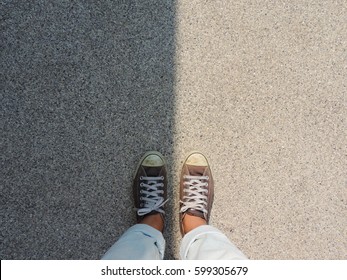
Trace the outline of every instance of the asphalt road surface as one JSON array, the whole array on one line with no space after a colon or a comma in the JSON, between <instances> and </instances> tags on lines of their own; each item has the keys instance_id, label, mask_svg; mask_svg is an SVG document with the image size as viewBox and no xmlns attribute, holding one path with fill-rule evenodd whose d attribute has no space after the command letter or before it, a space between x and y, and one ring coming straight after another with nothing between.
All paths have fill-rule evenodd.
<instances>
[{"instance_id":1,"label":"asphalt road surface","mask_svg":"<svg viewBox=\"0 0 347 280\"><path fill-rule=\"evenodd\" d=\"M300 0L286 1L255 0L217 1L33 1L1 1L0 11L1 27L1 96L0 239L0 259L99 259L120 235L135 222L131 191L131 183L137 162L146 150L157 150L164 154L169 164L169 197L165 235L167 243L166 259L177 259L181 238L178 225L178 177L186 153L194 149L205 153L211 164L216 188L211 223L222 231L251 259L347 259L347 157L346 127L347 59L347 1Z\"/></svg>"}]
</instances>

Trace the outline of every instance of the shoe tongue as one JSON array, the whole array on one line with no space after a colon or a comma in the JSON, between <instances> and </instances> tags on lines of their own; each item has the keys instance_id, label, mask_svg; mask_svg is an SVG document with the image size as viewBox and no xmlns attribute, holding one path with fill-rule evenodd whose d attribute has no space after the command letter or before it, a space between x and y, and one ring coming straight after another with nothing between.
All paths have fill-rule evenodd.
<instances>
[{"instance_id":1,"label":"shoe tongue","mask_svg":"<svg viewBox=\"0 0 347 280\"><path fill-rule=\"evenodd\" d=\"M200 166L188 165L189 175L194 176L203 176L205 171L206 166Z\"/></svg>"},{"instance_id":2,"label":"shoe tongue","mask_svg":"<svg viewBox=\"0 0 347 280\"><path fill-rule=\"evenodd\" d=\"M205 219L203 212L193 209L188 209L186 212L187 215L199 217Z\"/></svg>"},{"instance_id":3,"label":"shoe tongue","mask_svg":"<svg viewBox=\"0 0 347 280\"><path fill-rule=\"evenodd\" d=\"M205 166L200 166L188 165L189 175L194 176L203 176L206 168ZM195 209L188 209L186 212L187 216L188 215L199 217L205 219L206 219L203 212Z\"/></svg>"},{"instance_id":4,"label":"shoe tongue","mask_svg":"<svg viewBox=\"0 0 347 280\"><path fill-rule=\"evenodd\" d=\"M158 167L146 167L145 171L147 176L150 177L158 177Z\"/></svg>"}]
</instances>

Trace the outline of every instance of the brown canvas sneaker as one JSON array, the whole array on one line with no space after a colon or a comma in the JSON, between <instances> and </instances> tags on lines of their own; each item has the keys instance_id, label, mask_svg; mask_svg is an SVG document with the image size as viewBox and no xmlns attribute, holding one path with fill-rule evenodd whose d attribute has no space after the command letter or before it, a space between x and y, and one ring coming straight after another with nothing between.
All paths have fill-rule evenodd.
<instances>
[{"instance_id":1,"label":"brown canvas sneaker","mask_svg":"<svg viewBox=\"0 0 347 280\"><path fill-rule=\"evenodd\" d=\"M139 162L133 183L133 192L138 224L147 215L160 214L164 223L164 205L167 201L167 173L166 164L163 156L161 153L154 151L150 151L145 153Z\"/></svg>"},{"instance_id":2,"label":"brown canvas sneaker","mask_svg":"<svg viewBox=\"0 0 347 280\"><path fill-rule=\"evenodd\" d=\"M185 233L183 226L183 220L186 215L196 216L204 219L208 225L214 196L214 185L210 167L206 158L204 155L198 152L192 152L187 158L183 165L180 180L180 224L181 234L184 235Z\"/></svg>"}]
</instances>

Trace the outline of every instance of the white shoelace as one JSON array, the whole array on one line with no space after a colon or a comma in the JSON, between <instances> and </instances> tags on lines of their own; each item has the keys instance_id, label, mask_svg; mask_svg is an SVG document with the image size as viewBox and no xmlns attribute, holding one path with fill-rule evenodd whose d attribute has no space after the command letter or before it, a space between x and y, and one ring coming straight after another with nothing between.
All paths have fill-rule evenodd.
<instances>
[{"instance_id":1,"label":"white shoelace","mask_svg":"<svg viewBox=\"0 0 347 280\"><path fill-rule=\"evenodd\" d=\"M206 208L207 204L207 197L208 191L207 187L209 182L202 182L202 180L207 180L210 178L207 176L196 176L184 175L183 178L189 180L184 183L185 188L184 191L186 195L182 196L185 201L181 201L182 205L180 212L184 212L190 209L194 209L203 212L205 217L208 212Z\"/></svg>"},{"instance_id":2,"label":"white shoelace","mask_svg":"<svg viewBox=\"0 0 347 280\"><path fill-rule=\"evenodd\" d=\"M153 211L156 211L163 214L166 212L162 209L160 209L168 200L164 201L163 196L159 196L165 192L163 191L164 183L159 182L164 180L164 176L158 177L147 177L141 176L140 179L141 183L140 184L141 189L140 192L140 198L141 202L140 204L140 208L137 209L137 213L139 216L143 216Z\"/></svg>"}]
</instances>

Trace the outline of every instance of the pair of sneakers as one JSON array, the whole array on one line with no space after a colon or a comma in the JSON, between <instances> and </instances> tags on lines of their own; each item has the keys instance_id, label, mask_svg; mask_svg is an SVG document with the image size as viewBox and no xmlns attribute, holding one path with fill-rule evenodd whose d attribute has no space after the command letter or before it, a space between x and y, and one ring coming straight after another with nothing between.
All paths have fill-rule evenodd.
<instances>
[{"instance_id":1,"label":"pair of sneakers","mask_svg":"<svg viewBox=\"0 0 347 280\"><path fill-rule=\"evenodd\" d=\"M184 235L197 226L209 223L214 194L214 185L210 167L205 156L198 152L192 152L186 159L183 165L180 180L180 226L181 234ZM168 183L166 162L162 154L156 151L145 152L145 154L139 162L133 184L133 192L138 223L146 223L145 220L151 220L151 223L157 223L153 226L162 231L164 224L164 217L165 213L164 206L167 201L167 187Z\"/></svg>"}]
</instances>

